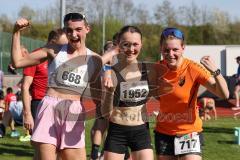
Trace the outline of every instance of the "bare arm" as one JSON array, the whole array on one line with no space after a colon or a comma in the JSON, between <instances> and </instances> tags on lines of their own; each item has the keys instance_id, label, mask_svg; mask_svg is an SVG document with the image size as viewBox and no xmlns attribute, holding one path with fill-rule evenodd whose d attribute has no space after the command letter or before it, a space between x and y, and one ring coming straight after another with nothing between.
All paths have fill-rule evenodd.
<instances>
[{"instance_id":1,"label":"bare arm","mask_svg":"<svg viewBox=\"0 0 240 160\"><path fill-rule=\"evenodd\" d=\"M229 97L229 92L227 84L224 78L220 73L219 75L211 77L209 79L205 85L204 85L207 89L221 98L226 99ZM210 57L208 56L204 56L201 60L201 64L203 64L211 73L217 70L217 68Z\"/></svg>"},{"instance_id":2,"label":"bare arm","mask_svg":"<svg viewBox=\"0 0 240 160\"><path fill-rule=\"evenodd\" d=\"M114 72L112 72L111 76L112 84L114 84L110 87L105 87L104 90L103 94L102 103L101 111L102 115L106 118L109 118L113 109L114 92L116 88L117 84L117 80L116 76Z\"/></svg>"},{"instance_id":3,"label":"bare arm","mask_svg":"<svg viewBox=\"0 0 240 160\"><path fill-rule=\"evenodd\" d=\"M32 115L31 110L31 97L29 91L31 85L33 81L33 77L29 76L24 76L23 79L22 89L23 107L23 115L24 119L23 117L24 122L23 122L26 129L31 130L29 129L33 129L34 124Z\"/></svg>"},{"instance_id":4,"label":"bare arm","mask_svg":"<svg viewBox=\"0 0 240 160\"><path fill-rule=\"evenodd\" d=\"M38 50L32 54L28 54L23 56L21 52L20 41L20 32L28 27L29 27L29 21L23 18L18 20L17 20L14 26L14 29L12 38L11 55L12 63L15 68L20 68L34 65L39 64L45 60L46 60L47 56L47 49L45 48Z\"/></svg>"},{"instance_id":5,"label":"bare arm","mask_svg":"<svg viewBox=\"0 0 240 160\"><path fill-rule=\"evenodd\" d=\"M112 61L113 57L119 54L119 48L117 47L115 47L105 52L102 56L102 63L105 64Z\"/></svg>"},{"instance_id":6,"label":"bare arm","mask_svg":"<svg viewBox=\"0 0 240 160\"><path fill-rule=\"evenodd\" d=\"M105 88L102 100L102 104L101 111L103 117L108 118L110 117L112 109L113 109L113 105L114 93L114 88L112 87L110 88Z\"/></svg>"},{"instance_id":7,"label":"bare arm","mask_svg":"<svg viewBox=\"0 0 240 160\"><path fill-rule=\"evenodd\" d=\"M219 75L215 77L210 77L206 84L204 86L210 91L215 94L219 97L224 99L228 99L229 95L228 87L226 82L222 75Z\"/></svg>"}]
</instances>

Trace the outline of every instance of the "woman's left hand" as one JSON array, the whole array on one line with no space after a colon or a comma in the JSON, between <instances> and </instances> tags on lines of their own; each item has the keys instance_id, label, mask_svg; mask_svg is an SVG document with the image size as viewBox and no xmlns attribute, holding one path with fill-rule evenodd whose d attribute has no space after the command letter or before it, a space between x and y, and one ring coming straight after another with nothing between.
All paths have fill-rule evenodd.
<instances>
[{"instance_id":1,"label":"woman's left hand","mask_svg":"<svg viewBox=\"0 0 240 160\"><path fill-rule=\"evenodd\" d=\"M211 72L211 73L216 71L218 69L215 64L211 57L209 56L203 56L200 61L200 62L207 70Z\"/></svg>"}]
</instances>

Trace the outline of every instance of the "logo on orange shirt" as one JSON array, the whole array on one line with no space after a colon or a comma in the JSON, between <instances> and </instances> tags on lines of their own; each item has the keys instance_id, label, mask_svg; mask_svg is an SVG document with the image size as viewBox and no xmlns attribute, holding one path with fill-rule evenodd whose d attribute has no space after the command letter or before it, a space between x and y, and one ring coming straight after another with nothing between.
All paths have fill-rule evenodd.
<instances>
[{"instance_id":1,"label":"logo on orange shirt","mask_svg":"<svg viewBox=\"0 0 240 160\"><path fill-rule=\"evenodd\" d=\"M185 83L185 75L184 77L180 77L179 82L178 81L179 86L181 86L182 87Z\"/></svg>"}]
</instances>

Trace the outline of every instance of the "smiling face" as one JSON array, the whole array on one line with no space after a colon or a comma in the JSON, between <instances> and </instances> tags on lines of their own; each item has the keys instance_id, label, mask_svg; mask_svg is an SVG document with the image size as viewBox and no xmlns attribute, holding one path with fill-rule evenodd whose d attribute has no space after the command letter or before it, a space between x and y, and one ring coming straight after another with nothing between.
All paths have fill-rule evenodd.
<instances>
[{"instance_id":1,"label":"smiling face","mask_svg":"<svg viewBox=\"0 0 240 160\"><path fill-rule=\"evenodd\" d=\"M137 60L137 58L140 53L142 45L141 35L137 32L125 32L120 38L120 42L119 40L120 46L120 52L124 54L127 62L129 63L136 62Z\"/></svg>"},{"instance_id":2,"label":"smiling face","mask_svg":"<svg viewBox=\"0 0 240 160\"><path fill-rule=\"evenodd\" d=\"M171 38L167 38L163 43L161 46L160 50L164 60L165 60L167 64L170 69L176 69L181 65L183 58L182 56L184 51L185 46L182 44L182 40L173 37Z\"/></svg>"},{"instance_id":3,"label":"smiling face","mask_svg":"<svg viewBox=\"0 0 240 160\"><path fill-rule=\"evenodd\" d=\"M85 24L84 20L68 20L65 25L66 33L69 43L74 49L78 49L82 47L80 46L85 46L86 35L90 30L89 26Z\"/></svg>"}]
</instances>

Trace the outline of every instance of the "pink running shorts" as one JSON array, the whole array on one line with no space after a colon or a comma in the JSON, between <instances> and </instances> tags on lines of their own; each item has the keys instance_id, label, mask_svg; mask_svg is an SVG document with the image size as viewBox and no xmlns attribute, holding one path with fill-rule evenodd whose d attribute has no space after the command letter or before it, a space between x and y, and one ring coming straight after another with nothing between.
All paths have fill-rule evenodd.
<instances>
[{"instance_id":1,"label":"pink running shorts","mask_svg":"<svg viewBox=\"0 0 240 160\"><path fill-rule=\"evenodd\" d=\"M45 96L40 104L39 104L35 121L35 123L31 140L34 142L44 143L56 145L57 149L72 148L81 148L85 147L85 113L80 101L76 100L62 99L55 97Z\"/></svg>"}]
</instances>

